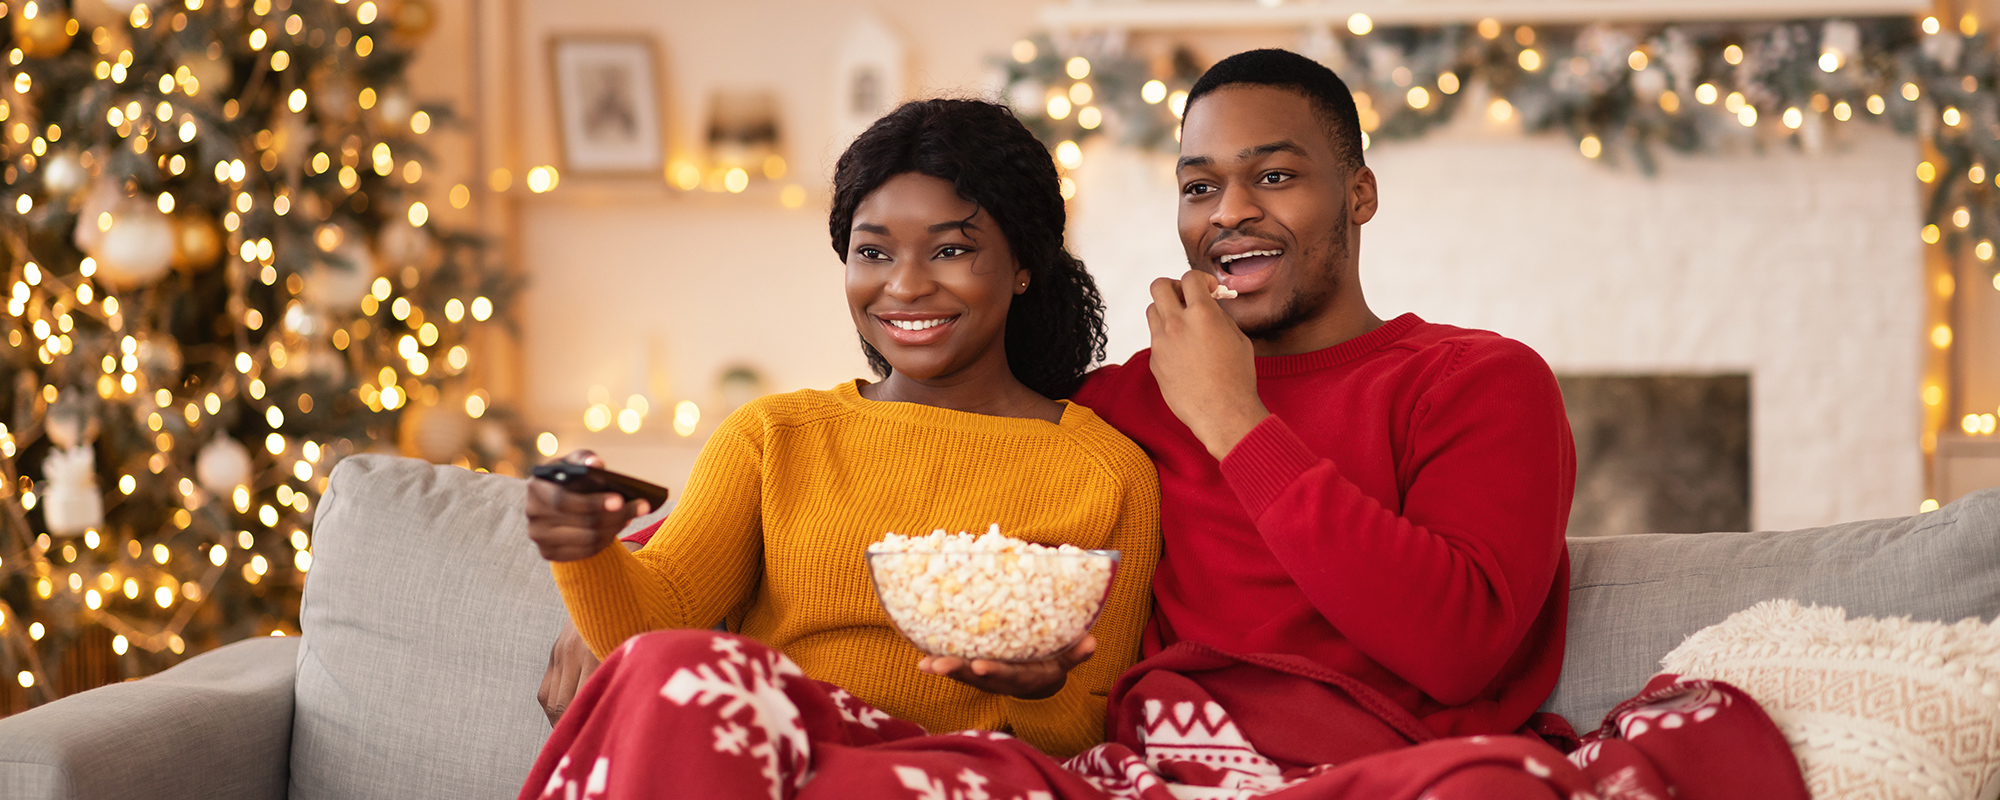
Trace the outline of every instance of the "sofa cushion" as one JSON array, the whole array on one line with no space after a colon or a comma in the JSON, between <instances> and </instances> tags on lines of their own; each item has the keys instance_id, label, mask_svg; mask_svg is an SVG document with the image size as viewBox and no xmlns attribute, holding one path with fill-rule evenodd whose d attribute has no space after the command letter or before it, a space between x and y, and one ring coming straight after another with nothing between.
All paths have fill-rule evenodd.
<instances>
[{"instance_id":1,"label":"sofa cushion","mask_svg":"<svg viewBox=\"0 0 2000 800\"><path fill-rule=\"evenodd\" d=\"M1802 606L1791 600L1765 601L1696 633L1662 660L1666 670L1683 676L1725 681L1753 696L1790 742L1813 798L1991 798L2000 758L2000 629L1972 617L1952 625L1895 618L1849 617L1839 608Z\"/></svg>"},{"instance_id":2,"label":"sofa cushion","mask_svg":"<svg viewBox=\"0 0 2000 800\"><path fill-rule=\"evenodd\" d=\"M565 617L546 563L526 537L523 481L401 458L359 454L338 464L312 530L314 559L304 590L290 781L293 800L384 798L492 798L516 795L550 728L535 698L551 644Z\"/></svg>"},{"instance_id":3,"label":"sofa cushion","mask_svg":"<svg viewBox=\"0 0 2000 800\"><path fill-rule=\"evenodd\" d=\"M1919 620L1954 622L1973 615L1991 621L2000 610L2000 489L1974 493L1937 511L1906 518L1865 521L1791 532L1633 535L1569 540L1572 563L1567 649L1560 682L1543 709L1563 715L1580 728L1594 728L1613 705L1635 693L1658 668L1660 659L1688 636L1762 600L1788 598L1804 603L1841 607L1854 616L1911 616Z\"/></svg>"}]
</instances>

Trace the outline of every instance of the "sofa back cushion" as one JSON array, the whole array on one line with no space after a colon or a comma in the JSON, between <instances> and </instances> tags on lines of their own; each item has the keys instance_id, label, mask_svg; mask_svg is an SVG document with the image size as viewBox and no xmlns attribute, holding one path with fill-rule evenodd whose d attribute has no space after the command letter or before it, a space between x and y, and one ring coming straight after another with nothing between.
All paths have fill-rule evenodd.
<instances>
[{"instance_id":1,"label":"sofa back cushion","mask_svg":"<svg viewBox=\"0 0 2000 800\"><path fill-rule=\"evenodd\" d=\"M525 534L523 481L389 456L359 455L340 462L316 515L312 538L314 558L304 589L289 791L294 800L398 798L490 798L515 796L550 729L535 694L565 613L547 567Z\"/></svg>"},{"instance_id":2,"label":"sofa back cushion","mask_svg":"<svg viewBox=\"0 0 2000 800\"><path fill-rule=\"evenodd\" d=\"M1693 633L1763 600L1782 599L1844 608L1850 616L1901 617L1951 623L1970 616L1991 620L2000 612L2000 489L1975 493L1937 511L1906 518L1865 521L1791 532L1633 535L1569 540L1572 568L1566 655L1559 684L1543 709L1561 714L1581 730L1595 728L1612 706L1636 693L1659 668L1660 659Z\"/></svg>"}]
</instances>

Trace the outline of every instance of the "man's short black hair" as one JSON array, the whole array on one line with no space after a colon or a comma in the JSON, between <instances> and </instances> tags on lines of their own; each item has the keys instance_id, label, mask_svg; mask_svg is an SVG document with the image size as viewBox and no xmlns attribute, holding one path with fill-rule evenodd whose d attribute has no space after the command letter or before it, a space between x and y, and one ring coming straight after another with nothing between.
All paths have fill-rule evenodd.
<instances>
[{"instance_id":1,"label":"man's short black hair","mask_svg":"<svg viewBox=\"0 0 2000 800\"><path fill-rule=\"evenodd\" d=\"M1249 84L1279 87L1300 93L1307 98L1327 133L1335 153L1353 169L1364 165L1360 125L1356 106L1348 87L1332 70L1302 55L1281 49L1260 49L1237 53L1212 66L1195 82L1188 95L1188 108L1206 94L1230 85Z\"/></svg>"}]
</instances>

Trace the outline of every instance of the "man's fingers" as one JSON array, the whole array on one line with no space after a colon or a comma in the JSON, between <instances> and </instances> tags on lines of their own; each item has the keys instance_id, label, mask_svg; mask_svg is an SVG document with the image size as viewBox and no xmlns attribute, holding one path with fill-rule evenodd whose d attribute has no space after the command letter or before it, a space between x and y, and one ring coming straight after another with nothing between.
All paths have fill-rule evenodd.
<instances>
[{"instance_id":1,"label":"man's fingers","mask_svg":"<svg viewBox=\"0 0 2000 800\"><path fill-rule=\"evenodd\" d=\"M1170 314L1185 307L1185 301L1182 295L1182 285L1180 281L1170 278L1161 277L1154 280L1150 285L1149 290L1155 305L1160 308L1162 314Z\"/></svg>"},{"instance_id":2,"label":"man's fingers","mask_svg":"<svg viewBox=\"0 0 2000 800\"><path fill-rule=\"evenodd\" d=\"M1212 294L1216 287L1220 285L1219 281L1215 276L1200 270L1191 270L1183 275L1180 282L1184 301L1189 308L1201 307L1219 309L1219 303L1213 298Z\"/></svg>"}]
</instances>

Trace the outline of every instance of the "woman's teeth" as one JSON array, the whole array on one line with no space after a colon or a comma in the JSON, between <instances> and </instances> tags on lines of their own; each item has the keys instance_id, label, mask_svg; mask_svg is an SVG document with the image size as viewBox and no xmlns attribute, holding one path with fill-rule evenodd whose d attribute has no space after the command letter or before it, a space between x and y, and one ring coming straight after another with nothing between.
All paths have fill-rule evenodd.
<instances>
[{"instance_id":1,"label":"woman's teeth","mask_svg":"<svg viewBox=\"0 0 2000 800\"><path fill-rule=\"evenodd\" d=\"M916 320L885 320L892 325L900 329L912 331L918 331L928 329L949 322L954 318L937 318L939 319Z\"/></svg>"}]
</instances>

